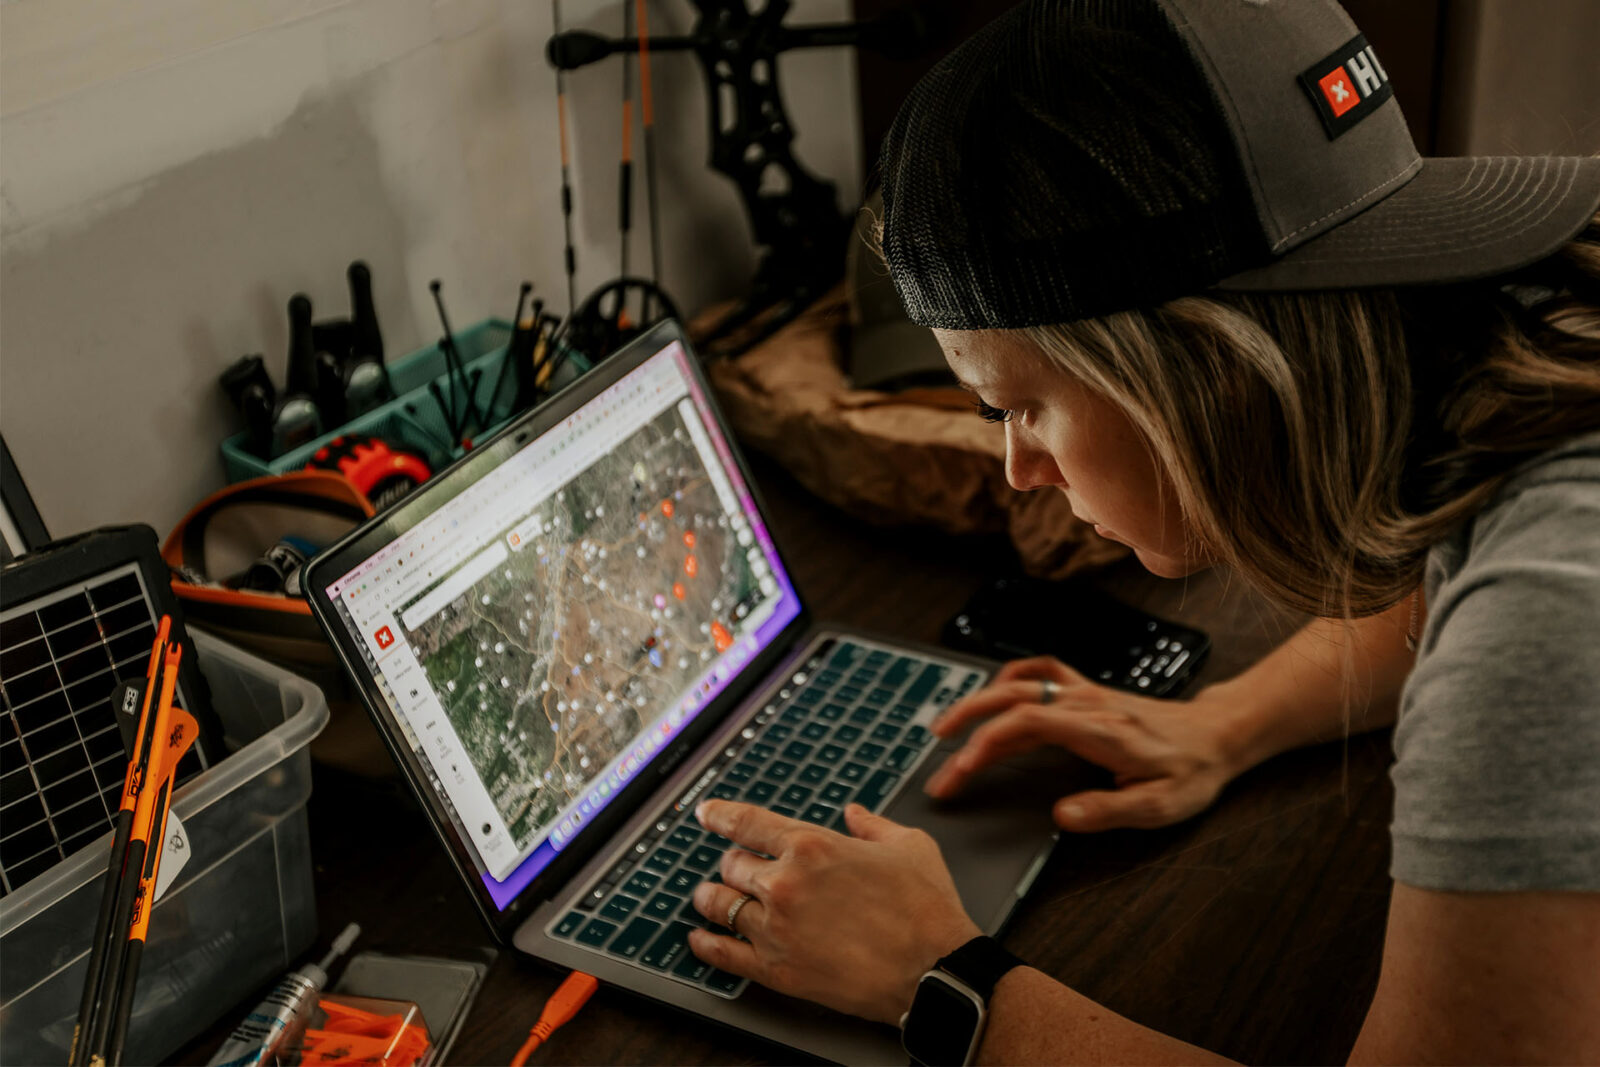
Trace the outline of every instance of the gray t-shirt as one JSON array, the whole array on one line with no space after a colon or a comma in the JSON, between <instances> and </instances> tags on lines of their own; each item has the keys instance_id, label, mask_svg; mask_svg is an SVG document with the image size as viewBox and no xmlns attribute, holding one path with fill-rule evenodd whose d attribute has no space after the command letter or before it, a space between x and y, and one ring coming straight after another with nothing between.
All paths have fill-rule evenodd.
<instances>
[{"instance_id":1,"label":"gray t-shirt","mask_svg":"<svg viewBox=\"0 0 1600 1067\"><path fill-rule=\"evenodd\" d=\"M1391 874L1397 881L1421 888L1465 891L1600 890L1600 433L1583 436L1521 468L1482 512L1429 554L1425 584L1427 617L1414 670L1404 688L1393 743L1397 761L1390 773L1396 790Z\"/></svg>"}]
</instances>

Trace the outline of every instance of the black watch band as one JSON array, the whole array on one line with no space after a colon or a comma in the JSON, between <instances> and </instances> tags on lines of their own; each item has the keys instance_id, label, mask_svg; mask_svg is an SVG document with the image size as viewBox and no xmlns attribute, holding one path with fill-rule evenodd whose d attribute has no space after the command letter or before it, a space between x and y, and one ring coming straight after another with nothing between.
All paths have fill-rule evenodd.
<instances>
[{"instance_id":1,"label":"black watch band","mask_svg":"<svg viewBox=\"0 0 1600 1067\"><path fill-rule=\"evenodd\" d=\"M978 994L987 1003L1000 979L1011 970L1026 963L1002 947L993 937L979 935L935 963L935 967L955 977Z\"/></svg>"},{"instance_id":2,"label":"black watch band","mask_svg":"<svg viewBox=\"0 0 1600 1067\"><path fill-rule=\"evenodd\" d=\"M912 1067L969 1064L978 1049L987 1022L988 1004L999 981L1005 974L1024 963L992 938L980 935L936 962L933 968L923 976L910 1009L902 1018L902 1042Z\"/></svg>"}]
</instances>

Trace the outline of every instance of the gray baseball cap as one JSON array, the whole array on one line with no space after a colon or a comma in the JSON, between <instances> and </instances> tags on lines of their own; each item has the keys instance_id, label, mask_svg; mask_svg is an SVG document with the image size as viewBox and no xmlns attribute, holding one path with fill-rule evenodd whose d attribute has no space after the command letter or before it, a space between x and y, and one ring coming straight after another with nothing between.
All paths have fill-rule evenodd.
<instances>
[{"instance_id":1,"label":"gray baseball cap","mask_svg":"<svg viewBox=\"0 0 1600 1067\"><path fill-rule=\"evenodd\" d=\"M1580 157L1422 158L1416 150L1379 57L1333 0L1029 0L1003 15L944 59L912 91L885 143L882 160L886 257L910 319L923 325L959 329L1037 325L1145 306L1204 289L1309 290L1457 282L1503 274L1542 259L1583 228L1600 208L1600 159Z\"/></svg>"}]
</instances>

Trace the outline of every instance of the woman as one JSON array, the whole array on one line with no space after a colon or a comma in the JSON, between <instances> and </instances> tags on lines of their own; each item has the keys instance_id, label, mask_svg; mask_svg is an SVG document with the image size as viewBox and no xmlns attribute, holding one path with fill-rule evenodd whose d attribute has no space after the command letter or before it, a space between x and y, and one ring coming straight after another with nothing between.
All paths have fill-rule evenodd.
<instances>
[{"instance_id":1,"label":"woman","mask_svg":"<svg viewBox=\"0 0 1600 1067\"><path fill-rule=\"evenodd\" d=\"M1419 160L1375 54L1332 2L1218 4L1207 0L1041 1L1017 7L943 61L912 93L884 147L884 252L911 319L934 328L950 364L987 416L1006 423L1008 480L1018 488L1064 491L1077 514L1169 578L1222 564L1267 596L1319 618L1255 667L1182 703L1146 700L1093 685L1052 659L1015 662L936 724L940 736L972 735L927 784L948 796L989 763L1044 745L1059 745L1114 772L1117 788L1062 797L1053 816L1067 832L1165 825L1198 813L1239 772L1284 750L1395 722L1393 898L1379 986L1351 1059L1365 1061L1600 1061L1600 626L1600 160ZM845 837L744 805L708 801L700 820L750 850L726 855L722 881L696 890L696 907L742 936L696 931L691 948L714 965L845 1011L895 1024L920 998L936 960L988 1005L973 1051L981 1062L1199 1061L1209 1054L1114 1015L980 939L930 838L853 807ZM942 1063L971 1058L959 1040L917 1035L907 1026ZM976 951L990 976L968 981L959 961Z\"/></svg>"}]
</instances>

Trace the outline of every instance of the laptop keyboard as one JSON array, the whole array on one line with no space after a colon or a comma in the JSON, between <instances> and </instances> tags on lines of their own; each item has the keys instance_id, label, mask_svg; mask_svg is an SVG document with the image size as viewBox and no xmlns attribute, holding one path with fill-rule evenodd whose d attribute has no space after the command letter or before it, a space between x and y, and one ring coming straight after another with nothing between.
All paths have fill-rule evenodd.
<instances>
[{"instance_id":1,"label":"laptop keyboard","mask_svg":"<svg viewBox=\"0 0 1600 1067\"><path fill-rule=\"evenodd\" d=\"M705 797L743 801L845 833L842 810L850 801L880 811L934 746L931 732L914 720L926 705L942 708L975 688L986 676L977 670L849 638L827 643L733 739L687 791L652 823L612 868L566 914L548 927L548 934L727 997L738 996L747 980L708 966L688 951L687 937L692 928L721 927L701 916L692 905L692 891L704 880L720 881L717 868L730 840L703 830L692 810Z\"/></svg>"}]
</instances>

